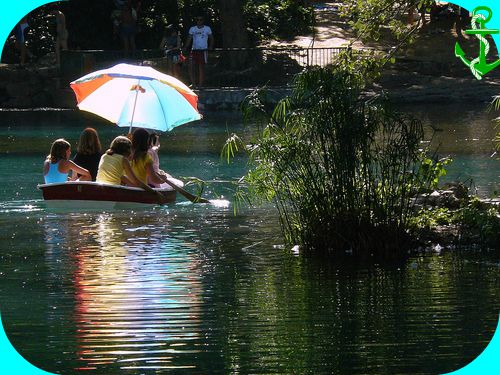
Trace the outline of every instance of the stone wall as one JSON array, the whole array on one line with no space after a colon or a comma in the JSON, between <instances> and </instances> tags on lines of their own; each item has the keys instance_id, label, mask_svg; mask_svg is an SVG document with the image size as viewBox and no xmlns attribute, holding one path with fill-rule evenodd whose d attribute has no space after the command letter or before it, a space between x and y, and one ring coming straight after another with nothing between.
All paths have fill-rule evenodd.
<instances>
[{"instance_id":1,"label":"stone wall","mask_svg":"<svg viewBox=\"0 0 500 375\"><path fill-rule=\"evenodd\" d=\"M75 96L67 81L59 77L59 73L56 68L48 67L37 68L3 65L0 69L0 108L16 108L20 109L41 108L67 108L72 109L76 108L76 101ZM234 88L208 88L195 91L199 96L199 104L200 110L238 110L245 97L251 93L254 89ZM285 88L272 88L267 91L267 97L272 102L276 102L290 93L290 89Z\"/></svg>"},{"instance_id":2,"label":"stone wall","mask_svg":"<svg viewBox=\"0 0 500 375\"><path fill-rule=\"evenodd\" d=\"M200 110L239 110L241 104L245 98L247 96L252 93L255 89L235 88L208 88L197 91L199 98L199 106ZM272 103L277 103L278 101L291 93L291 89L286 87L279 88L271 88L266 91L267 100Z\"/></svg>"},{"instance_id":3,"label":"stone wall","mask_svg":"<svg viewBox=\"0 0 500 375\"><path fill-rule=\"evenodd\" d=\"M0 108L27 108L50 107L54 106L56 100L55 93L58 84L57 75L57 69L53 68L40 68L32 69L25 67L4 65L0 67Z\"/></svg>"}]
</instances>

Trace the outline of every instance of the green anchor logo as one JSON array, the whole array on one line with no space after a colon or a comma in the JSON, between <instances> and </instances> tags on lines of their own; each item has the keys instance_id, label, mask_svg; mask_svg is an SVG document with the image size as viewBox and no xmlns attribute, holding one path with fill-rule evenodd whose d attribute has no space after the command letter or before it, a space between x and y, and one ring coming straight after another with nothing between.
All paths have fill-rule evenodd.
<instances>
[{"instance_id":1,"label":"green anchor logo","mask_svg":"<svg viewBox=\"0 0 500 375\"><path fill-rule=\"evenodd\" d=\"M490 50L489 42L486 40L485 35L498 34L499 30L486 28L486 25L492 17L492 10L486 6L478 6L473 10L471 24L472 30L466 30L465 33L469 35L474 35L480 40L480 56L470 61L465 58L465 53L457 42L455 46L455 56L459 58L465 65L469 67L473 75L479 80L481 80L483 76L495 68L500 65L500 59L492 63L487 63L486 58ZM488 14L486 16L481 13L478 12L483 11ZM476 27L479 22L480 28Z\"/></svg>"}]
</instances>

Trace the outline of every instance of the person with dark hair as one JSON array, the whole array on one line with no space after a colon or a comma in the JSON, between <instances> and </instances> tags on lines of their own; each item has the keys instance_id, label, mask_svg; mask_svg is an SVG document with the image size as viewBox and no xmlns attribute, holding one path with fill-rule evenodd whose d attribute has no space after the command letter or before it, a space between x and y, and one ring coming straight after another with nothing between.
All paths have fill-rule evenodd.
<instances>
[{"instance_id":1,"label":"person with dark hair","mask_svg":"<svg viewBox=\"0 0 500 375\"><path fill-rule=\"evenodd\" d=\"M159 185L164 182L167 176L163 176L156 171L155 172L153 159L149 153L150 145L150 137L148 131L139 127L132 133L132 158L131 165L134 172L139 179L146 184L149 182L155 185Z\"/></svg>"},{"instance_id":2,"label":"person with dark hair","mask_svg":"<svg viewBox=\"0 0 500 375\"><path fill-rule=\"evenodd\" d=\"M61 138L52 143L50 153L47 157L44 163L44 179L46 184L53 183L61 183L66 182L70 171L76 174L81 175L80 180L90 180L91 176L88 170L81 167L69 159L71 154L71 145L65 140Z\"/></svg>"},{"instance_id":3,"label":"person with dark hair","mask_svg":"<svg viewBox=\"0 0 500 375\"><path fill-rule=\"evenodd\" d=\"M157 195L159 204L165 203L166 199L162 194L156 191L138 178L132 169L128 158L131 153L131 142L126 136L117 136L112 142L110 147L102 157L100 161L96 180L97 182L115 185L120 185L124 183L131 186L136 186L153 193Z\"/></svg>"},{"instance_id":4,"label":"person with dark hair","mask_svg":"<svg viewBox=\"0 0 500 375\"><path fill-rule=\"evenodd\" d=\"M92 177L92 181L95 181L101 156L101 144L96 130L90 127L83 130L80 136L77 149L77 153L73 160L77 164L89 170Z\"/></svg>"},{"instance_id":5,"label":"person with dark hair","mask_svg":"<svg viewBox=\"0 0 500 375\"><path fill-rule=\"evenodd\" d=\"M120 27L122 10L127 1L125 0L114 0L115 9L112 10L111 14L111 18L113 26L113 38L119 36Z\"/></svg>"},{"instance_id":6,"label":"person with dark hair","mask_svg":"<svg viewBox=\"0 0 500 375\"><path fill-rule=\"evenodd\" d=\"M181 39L178 31L172 24L166 27L162 40L160 44L160 49L164 51L164 54L167 61L167 65L169 73L173 75L174 77L179 78L182 64L185 59L181 49L182 47L181 43Z\"/></svg>"},{"instance_id":7,"label":"person with dark hair","mask_svg":"<svg viewBox=\"0 0 500 375\"><path fill-rule=\"evenodd\" d=\"M201 88L204 84L205 78L205 68L208 58L208 50L213 49L214 41L211 28L205 25L203 16L196 16L196 25L190 28L188 38L186 42L186 48L191 47L190 60L190 76L192 84ZM198 80L196 82L196 71L195 66L197 66Z\"/></svg>"}]
</instances>

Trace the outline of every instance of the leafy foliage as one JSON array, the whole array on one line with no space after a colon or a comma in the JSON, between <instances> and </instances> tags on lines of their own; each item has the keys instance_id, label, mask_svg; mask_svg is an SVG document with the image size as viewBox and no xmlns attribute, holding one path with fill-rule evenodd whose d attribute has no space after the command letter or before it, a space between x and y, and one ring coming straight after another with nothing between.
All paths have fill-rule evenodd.
<instances>
[{"instance_id":1,"label":"leafy foliage","mask_svg":"<svg viewBox=\"0 0 500 375\"><path fill-rule=\"evenodd\" d=\"M423 208L416 213L416 214L412 216L409 222L409 226L414 228L418 230L425 229L430 230L434 229L439 225L449 225L452 223L453 215L450 209L442 207L432 207L428 208Z\"/></svg>"},{"instance_id":2,"label":"leafy foliage","mask_svg":"<svg viewBox=\"0 0 500 375\"><path fill-rule=\"evenodd\" d=\"M423 130L420 122L393 111L385 100L363 100L361 92L373 62L352 59L352 55L342 57L332 69L314 68L299 74L295 80L293 94L279 103L261 126L259 134L248 148L250 154L249 171L244 179L248 197L258 200L274 201L279 211L284 234L289 243L302 245L306 251L320 251L336 253L348 249L356 251L383 251L399 249L407 238L407 230L413 207L411 198L416 192L429 186L441 169L435 165L420 162L420 142L423 138ZM266 105L259 101L260 95L249 97L251 113L266 111ZM427 171L420 172L422 165L427 165Z\"/></svg>"},{"instance_id":3,"label":"leafy foliage","mask_svg":"<svg viewBox=\"0 0 500 375\"><path fill-rule=\"evenodd\" d=\"M479 199L475 198L470 201L468 205L456 213L454 222L460 223L462 235L473 239L479 243L486 244L498 249L500 245L500 209L497 207L493 207L485 208Z\"/></svg>"},{"instance_id":4,"label":"leafy foliage","mask_svg":"<svg viewBox=\"0 0 500 375\"><path fill-rule=\"evenodd\" d=\"M410 221L410 226L415 230L434 230L439 226L455 226L460 234L459 238L461 242L466 244L475 243L493 247L498 249L500 245L500 208L493 206L488 206L476 197L474 197L469 200L463 202L461 207L454 210L442 207L437 207L423 208L412 217Z\"/></svg>"},{"instance_id":5,"label":"leafy foliage","mask_svg":"<svg viewBox=\"0 0 500 375\"><path fill-rule=\"evenodd\" d=\"M207 23L213 28L216 43L220 45L224 26L221 22L216 0L150 0L142 1L138 21L137 48L157 48L161 40L164 28L168 24L178 25L184 38L197 15L201 14L205 16ZM84 1L78 0L70 0L57 5L66 16L67 25L69 33L69 49L121 49L120 38L113 34L113 28L111 14L115 8L113 1L91 0ZM276 37L289 37L305 31L312 25L312 16L311 9L298 2L289 0L244 0L243 6L247 29L253 37L254 42L264 39ZM31 53L38 57L53 51L53 46L55 31L55 20L47 15L54 6L50 4L41 7L32 12L29 17L29 27L27 40L28 48ZM12 54L13 46L13 37L6 55ZM3 56L10 62L11 56Z\"/></svg>"},{"instance_id":6,"label":"leafy foliage","mask_svg":"<svg viewBox=\"0 0 500 375\"><path fill-rule=\"evenodd\" d=\"M343 3L342 12L350 21L351 25L361 38L366 39L379 39L381 35L381 30L385 28L387 29L400 40L406 38L410 31L407 26L408 13L413 11L418 8L431 6L435 1L423 0L367 0L363 1L353 0L345 0Z\"/></svg>"},{"instance_id":7,"label":"leafy foliage","mask_svg":"<svg viewBox=\"0 0 500 375\"><path fill-rule=\"evenodd\" d=\"M421 156L421 160L420 164L419 173L420 181L422 186L427 186L428 188L433 190L438 188L439 178L446 176L447 171L445 167L452 162L452 159L448 157L443 158L438 161L435 161L430 158L426 157L425 152L423 152Z\"/></svg>"},{"instance_id":8,"label":"leafy foliage","mask_svg":"<svg viewBox=\"0 0 500 375\"><path fill-rule=\"evenodd\" d=\"M313 23L313 17L312 8L305 7L300 1L284 0L273 0L269 1L263 0L253 0L246 2L244 10L248 20L248 28L252 31L253 35L259 39L267 39L271 37L284 38L289 38L309 31Z\"/></svg>"}]
</instances>

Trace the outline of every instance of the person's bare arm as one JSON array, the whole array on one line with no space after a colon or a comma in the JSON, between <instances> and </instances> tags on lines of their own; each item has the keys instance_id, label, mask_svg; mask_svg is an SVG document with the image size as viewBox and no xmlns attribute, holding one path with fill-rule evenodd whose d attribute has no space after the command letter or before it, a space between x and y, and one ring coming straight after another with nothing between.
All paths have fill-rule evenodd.
<instances>
[{"instance_id":1,"label":"person's bare arm","mask_svg":"<svg viewBox=\"0 0 500 375\"><path fill-rule=\"evenodd\" d=\"M153 163L151 162L147 164L146 168L147 170L147 174L150 180L155 184L160 184L164 182L164 181L160 174L159 174L154 170Z\"/></svg>"},{"instance_id":2,"label":"person's bare arm","mask_svg":"<svg viewBox=\"0 0 500 375\"><path fill-rule=\"evenodd\" d=\"M86 179L91 179L91 175L89 171L86 169L79 166L72 161L70 160L65 160L61 166L61 172L65 173L69 173L71 171L76 174L80 175Z\"/></svg>"},{"instance_id":3,"label":"person's bare arm","mask_svg":"<svg viewBox=\"0 0 500 375\"><path fill-rule=\"evenodd\" d=\"M47 160L45 160L43 170L43 175L45 176L47 175L49 171L50 165L49 166L50 162Z\"/></svg>"},{"instance_id":4,"label":"person's bare arm","mask_svg":"<svg viewBox=\"0 0 500 375\"><path fill-rule=\"evenodd\" d=\"M124 169L128 179L136 186L141 188L144 190L148 191L157 195L159 204L164 204L166 201L165 197L160 193L141 181L141 180L137 178L132 169L129 162L126 158L123 158L123 161L122 161Z\"/></svg>"}]
</instances>

